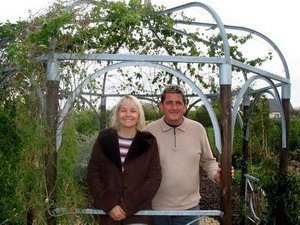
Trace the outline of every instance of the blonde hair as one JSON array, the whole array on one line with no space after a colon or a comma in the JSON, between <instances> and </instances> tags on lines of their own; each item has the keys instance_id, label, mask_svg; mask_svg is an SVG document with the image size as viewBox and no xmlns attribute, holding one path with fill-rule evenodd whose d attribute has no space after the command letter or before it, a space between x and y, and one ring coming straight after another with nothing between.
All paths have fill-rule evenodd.
<instances>
[{"instance_id":1,"label":"blonde hair","mask_svg":"<svg viewBox=\"0 0 300 225\"><path fill-rule=\"evenodd\" d=\"M111 120L111 126L117 130L121 129L120 128L120 122L118 116L118 112L124 103L128 103L130 105L137 107L139 115L139 118L136 126L137 130L141 131L144 129L145 125L145 117L143 108L140 102L135 96L129 95L125 95L125 96L121 98L114 108L113 113Z\"/></svg>"}]
</instances>

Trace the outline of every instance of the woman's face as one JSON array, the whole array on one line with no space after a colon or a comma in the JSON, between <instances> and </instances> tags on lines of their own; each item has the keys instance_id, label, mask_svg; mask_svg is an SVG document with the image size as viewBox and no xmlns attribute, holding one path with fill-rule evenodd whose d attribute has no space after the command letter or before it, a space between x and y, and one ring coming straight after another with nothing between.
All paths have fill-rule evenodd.
<instances>
[{"instance_id":1,"label":"woman's face","mask_svg":"<svg viewBox=\"0 0 300 225\"><path fill-rule=\"evenodd\" d=\"M121 106L118 112L118 117L121 127L126 128L136 128L139 118L139 112L137 107L132 104L127 103L129 102L124 102Z\"/></svg>"}]
</instances>

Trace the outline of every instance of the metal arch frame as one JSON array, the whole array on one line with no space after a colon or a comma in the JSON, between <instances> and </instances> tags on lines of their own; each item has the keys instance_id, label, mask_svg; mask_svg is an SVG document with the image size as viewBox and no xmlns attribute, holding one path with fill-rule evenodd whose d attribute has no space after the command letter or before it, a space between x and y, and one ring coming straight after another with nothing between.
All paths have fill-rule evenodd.
<instances>
[{"instance_id":1,"label":"metal arch frame","mask_svg":"<svg viewBox=\"0 0 300 225\"><path fill-rule=\"evenodd\" d=\"M198 2L193 2L189 3L162 11L157 14L163 14L176 11L181 10L192 7L200 7L204 9L209 12L216 22L218 27L220 30L221 35L223 43L224 56L226 65L227 64L231 64L229 43L226 32L224 28L224 26L220 18L216 12L209 6L205 4ZM91 0L85 0L81 1L76 1L70 4L66 7L69 10L79 5L84 3L97 5L97 1Z\"/></svg>"},{"instance_id":2,"label":"metal arch frame","mask_svg":"<svg viewBox=\"0 0 300 225\"><path fill-rule=\"evenodd\" d=\"M263 34L257 31L246 27L229 25L223 24L224 28L227 29L243 31L248 32L252 34L254 34L261 38L271 45L277 53L282 62L283 65L286 72L286 78L290 79L288 78L290 77L289 73L289 70L285 59L282 53L275 43L273 41ZM191 21L187 22L185 21L175 20L175 22L181 23L183 24L194 25L210 27L211 29L215 29L216 25L217 24L211 23L204 23ZM233 64L236 64L236 66L240 66L243 64L236 60L231 60L232 65ZM176 32L176 30L173 31ZM189 34L184 34L187 35Z\"/></svg>"},{"instance_id":3,"label":"metal arch frame","mask_svg":"<svg viewBox=\"0 0 300 225\"><path fill-rule=\"evenodd\" d=\"M289 69L288 68L287 63L282 53L278 47L273 41L263 34L255 30L248 28L240 26L224 25L224 27L229 29L236 30L246 31L252 34L254 34L258 36L264 40L272 46L273 48L277 53L281 60L285 70L286 78L290 79Z\"/></svg>"},{"instance_id":4,"label":"metal arch frame","mask_svg":"<svg viewBox=\"0 0 300 225\"><path fill-rule=\"evenodd\" d=\"M193 106L194 107L199 101L200 103L201 99L199 99L195 100L192 104L190 104L187 110L187 112L189 112ZM240 113L238 111L237 117L241 127L241 129L243 125L243 121ZM215 97L219 95L216 94L212 94L211 95L210 99L218 99ZM205 95L208 96L210 95L210 94Z\"/></svg>"},{"instance_id":5,"label":"metal arch frame","mask_svg":"<svg viewBox=\"0 0 300 225\"><path fill-rule=\"evenodd\" d=\"M249 96L251 95L255 95L255 98L258 97L259 94L268 93L272 95L275 98L274 94L275 93L270 90L271 86L267 87L264 87L259 89L253 90L247 90L244 96L243 97L243 105L246 106L250 106L249 111L250 112L249 115L251 115L253 109L253 105L251 104ZM246 128L246 132L245 137L244 137L246 141L249 141L249 137L250 121L248 120ZM243 123L242 119L239 112L238 111L239 119L240 121L241 119L241 124ZM275 84L276 87L281 86L283 85L279 83L280 84ZM257 100L255 99L251 102L253 103Z\"/></svg>"},{"instance_id":6,"label":"metal arch frame","mask_svg":"<svg viewBox=\"0 0 300 225\"><path fill-rule=\"evenodd\" d=\"M99 126L100 129L101 127L100 128L101 124L101 120L99 115L96 109L89 100L88 100L84 97L83 96L83 95L87 95L89 94L81 93L77 96L90 106L96 118L97 122ZM143 96L139 96L135 95L138 99L141 99L152 102L156 104L159 103L153 99ZM116 96L119 96L117 97L125 96L125 94L120 94ZM107 95L104 95L104 97L107 97ZM102 96L100 93L99 96Z\"/></svg>"},{"instance_id":7,"label":"metal arch frame","mask_svg":"<svg viewBox=\"0 0 300 225\"><path fill-rule=\"evenodd\" d=\"M101 97L119 97L127 95L125 94L99 94L93 93L81 92L80 95L89 95L89 96L91 95ZM135 94L135 97L139 98L137 99L141 99L145 100L150 101L157 104L159 102L155 100L148 97L158 97L161 95L145 95Z\"/></svg>"},{"instance_id":8,"label":"metal arch frame","mask_svg":"<svg viewBox=\"0 0 300 225\"><path fill-rule=\"evenodd\" d=\"M255 30L241 26L223 25L221 21L213 9L206 5L201 3L195 2L191 2L193 3L188 3L180 6L165 10L162 13L174 12L180 10L193 6L198 6L207 10L212 16L215 20L217 24L205 23L189 22L179 21L187 24L191 24L205 26L210 26L213 30L217 27L219 28L223 42L225 57L225 62L228 62L226 56L227 45L228 43L227 36L223 36L227 34L224 28L229 29L235 30L246 31L252 34L254 34L261 38L271 45L278 55L282 63L285 70L285 74L287 79L282 79L282 77L264 71L248 65L246 65L236 60L230 59L230 55L229 58L230 64L236 66L263 76L270 77L281 82L283 82L282 86L282 98L290 98L290 84L289 77L290 79L289 70L286 61L281 51L273 41L263 34ZM280 99L278 92L273 82L269 79L263 78L271 84L271 89L272 87L276 94L272 96L275 97L280 107L280 111L282 116L282 137L283 141L282 143L283 147L286 147L286 126L284 118L283 120L284 112L281 104L279 104L279 99ZM241 124L243 123L241 118L238 112L236 113L234 108L233 113L232 121L233 119L232 127L234 128L237 113L239 116L239 120ZM245 74L245 80L247 80L247 76ZM179 32L173 29L171 29L175 32ZM183 34L187 35L187 34L180 32ZM226 66L224 70L227 70ZM232 133L234 130L232 128ZM221 73L222 76L222 70Z\"/></svg>"},{"instance_id":9,"label":"metal arch frame","mask_svg":"<svg viewBox=\"0 0 300 225\"><path fill-rule=\"evenodd\" d=\"M98 3L97 1L93 0L80 0L73 2L69 4L66 8L69 10L73 9L74 8L79 5L84 4L90 4L97 5Z\"/></svg>"},{"instance_id":10,"label":"metal arch frame","mask_svg":"<svg viewBox=\"0 0 300 225\"><path fill-rule=\"evenodd\" d=\"M285 59L282 53L275 43L273 41L263 34L255 30L241 26L223 25L226 29L236 30L250 32L248 33L254 34L261 38L271 45L278 55L283 65L285 71L286 79L282 79L282 78L276 75L256 68L248 65L246 65L236 60L231 59L231 65L233 65L255 73L263 76L272 77L272 79L275 79L281 82L283 82L282 87L283 85L282 92L282 98L285 99L290 99L290 80L289 82L290 77L289 70ZM216 28L216 24L210 23L203 23L191 21L187 22L185 21L181 21L177 20L176 22L178 22L184 24L189 24L203 26L211 27L211 29L215 29ZM174 8L178 10L187 7L176 7ZM247 81L247 77L244 73L244 77ZM171 29L175 32L179 32L173 29ZM188 4L187 4L183 6L190 5ZM172 10L167 10L170 11Z\"/></svg>"},{"instance_id":11,"label":"metal arch frame","mask_svg":"<svg viewBox=\"0 0 300 225\"><path fill-rule=\"evenodd\" d=\"M212 107L203 93L192 81L179 71L167 66L155 63L143 62L123 62L110 65L101 69L90 76L83 81L77 87L74 91L69 97L65 104L63 109L61 111L58 116L58 126L56 132L56 151L58 151L62 141L62 132L64 124L64 120L69 110L73 104L76 98L80 93L81 89L87 85L90 81L95 79L95 78L99 77L103 74L112 70L130 66L136 66L153 67L170 73L179 78L183 81L187 83L198 95L201 99L206 107L211 118L215 134L215 143L220 155L222 151L221 146L221 139L220 130L216 116Z\"/></svg>"},{"instance_id":12,"label":"metal arch frame","mask_svg":"<svg viewBox=\"0 0 300 225\"><path fill-rule=\"evenodd\" d=\"M267 81L271 86L263 88L267 92L268 92L276 99L280 109L282 124L282 142L283 148L286 148L287 142L286 131L286 120L282 119L284 118L283 104L286 107L285 103L290 103L285 101L290 99L290 84L288 68L284 57L278 48L270 39L258 32L248 28L233 26L223 25L217 14L209 7L204 4L198 2L188 3L188 4L163 11L168 12L184 9L191 6L198 6L207 10L213 17L216 20L217 24L210 24L212 29L219 28L223 42L224 58L218 57L201 57L155 56L150 56L136 55L132 57L132 55L113 56L108 54L101 54L104 60L121 61L124 63L117 63L123 66L134 64L149 66L166 69L170 73L180 78L184 81L186 79L191 86L195 87L197 91L201 94L202 98L207 101L206 97L196 85L188 78L183 79L184 78L183 74L172 68L158 64L156 62L186 62L195 63L199 62L204 63L216 63L220 68L220 85L231 85L231 70L233 66L243 69L245 71L252 72L257 75L247 80L247 76L243 76L246 81L234 105L231 124L234 129L235 120L238 115L238 108L243 97L245 97L246 90L253 81L257 79L261 79ZM268 72L243 63L236 60L231 59L229 53L229 46L226 32L224 28L248 31L259 36L268 42L275 50L278 54L282 62L285 69L286 78ZM40 57L40 60L47 60L47 81L59 81L60 79L59 74L57 53L53 52L45 58ZM88 0L81 1L77 1L69 7L74 7L79 4L86 3L96 4L96 1ZM69 96L68 103L70 108L77 94L74 93ZM282 87L282 102L280 102L280 97L276 86L283 86ZM262 89L252 93L258 93L258 96L262 94ZM92 60L89 55L82 59L84 60ZM214 134L220 135L218 124L217 123L216 128L219 132ZM274 84L273 80L281 82L279 85ZM58 125L63 127L64 119ZM57 128L57 134L62 135ZM284 164L282 170L286 170L285 165ZM218 215L223 215L223 213L219 211ZM111 59L105 59L104 55ZM214 116L214 110L210 111ZM178 211L176 211L174 215L178 215ZM152 64L147 59L151 59ZM272 88L274 92L269 92ZM61 114L60 113L58 119L60 119ZM100 71L106 69L107 67L100 70ZM3 84L1 81L0 88ZM64 56L68 54L60 54ZM76 58L72 58L73 60L77 60ZM57 151L61 143L59 143ZM208 103L207 103L210 107L212 106ZM138 59L140 56L142 59ZM64 105L64 111L66 106ZM220 151L222 146L220 145ZM85 79L89 80L90 78Z\"/></svg>"},{"instance_id":13,"label":"metal arch frame","mask_svg":"<svg viewBox=\"0 0 300 225\"><path fill-rule=\"evenodd\" d=\"M286 61L282 53L278 47L273 41L263 34L257 31L246 27L229 25L223 24L225 25L223 25L225 29L237 30L242 31L249 32L250 34L254 34L261 38L271 45L273 48L277 53L281 60L285 70L286 78L288 79L290 78L289 71ZM182 24L193 25L194 25L210 27L211 29L215 29L216 25L217 24L211 23L205 23L190 21L188 22L184 21L176 20L174 21ZM248 69L243 66L244 64L236 60L231 60L231 64L232 64L241 68L243 68ZM250 66L249 68L256 68L251 66ZM174 30L172 31L176 32L178 31Z\"/></svg>"},{"instance_id":14,"label":"metal arch frame","mask_svg":"<svg viewBox=\"0 0 300 225\"><path fill-rule=\"evenodd\" d=\"M261 77L257 75L255 75L246 81L239 93L235 102L232 115L232 128L234 128L235 123L238 112L239 105L241 104L243 97L247 91L248 88L255 80L260 79L264 80L269 83L272 88L274 92L274 96L278 103L280 102L280 97L275 85L271 79L265 77ZM283 108L281 104L279 104L280 112L281 116L282 115L281 119L282 129L282 147L285 148L286 148L287 143L286 136L286 125L284 117L285 113L284 114ZM234 134L234 133L232 130L232 138Z\"/></svg>"},{"instance_id":15,"label":"metal arch frame","mask_svg":"<svg viewBox=\"0 0 300 225\"><path fill-rule=\"evenodd\" d=\"M189 104L189 106L187 110L188 111L198 103L202 100L200 99L198 99L193 102L194 103ZM208 95L209 99L218 99L219 95L217 94L206 94L207 97Z\"/></svg>"},{"instance_id":16,"label":"metal arch frame","mask_svg":"<svg viewBox=\"0 0 300 225\"><path fill-rule=\"evenodd\" d=\"M166 10L161 13L167 13L171 11L175 11L183 9L194 6L203 8L210 13L216 22L220 31L223 43L224 57L224 62L219 65L220 71L220 84L227 84L231 85L231 65L230 50L226 32L223 24L221 20L215 11L210 7L204 4L197 2L193 2L184 5L167 10ZM165 67L166 71L170 70L170 73L180 78L184 81L185 80L195 91L199 95L207 109L212 121L215 135L215 140L216 146L220 154L222 151L220 129L214 112L210 104L207 100L205 96L199 88L192 82L187 78L177 71L169 67ZM56 131L56 150L58 151L61 143L62 137L63 118L65 117L67 112L70 107L70 100L73 104L74 99L78 93L77 92L81 86L85 86L87 82L91 79L92 76L83 81L75 90L73 94L68 99L64 108L60 114L58 120L58 127ZM73 7L78 3L74 4L69 7ZM90 3L95 3L91 1L87 1ZM151 64L154 65L158 66L158 64ZM163 68L165 66L159 65ZM136 64L133 61L132 64ZM106 69L104 68L99 71Z\"/></svg>"},{"instance_id":17,"label":"metal arch frame","mask_svg":"<svg viewBox=\"0 0 300 225\"><path fill-rule=\"evenodd\" d=\"M173 12L181 10L192 7L199 7L204 9L208 12L209 12L216 22L218 28L219 28L221 35L223 43L223 49L224 53L225 63L229 64L231 63L230 56L230 51L229 44L226 32L224 28L224 26L220 18L216 12L209 6L205 4L198 2L192 2L180 6L174 7L163 11L159 14L164 14L166 13Z\"/></svg>"},{"instance_id":18,"label":"metal arch frame","mask_svg":"<svg viewBox=\"0 0 300 225\"><path fill-rule=\"evenodd\" d=\"M185 57L186 62L193 62L200 61L206 63L210 60L217 64L220 69L220 83L222 89L225 85L225 95L221 95L222 99L229 94L231 94L231 80L232 66L235 66L262 76L266 80L270 83L276 94L276 100L280 99L277 89L271 79L279 81L283 83L282 94L283 98L289 99L290 93L290 86L289 77L285 79L280 76L255 68L232 59L230 57L229 45L225 28L217 14L208 6L198 2L188 4L164 11L163 13L184 9L191 6L197 6L206 9L212 16L218 25L214 24L214 27L218 27L220 31L223 43L224 58L214 58L194 57L195 61L191 60L193 57ZM172 68L158 64L156 62L175 62L182 57L172 56L167 57L151 56L153 57L137 56L130 57L126 59L116 55L115 60L110 54L110 60L114 61L122 61L119 63L103 68L83 81L69 97L63 109L58 116L58 127L56 130L56 150L58 151L61 141L64 119L69 109L74 102L81 88L88 83L93 76L101 76L106 70L107 72L111 69L134 65L138 64L138 66L152 66L166 71L180 78L192 87L209 107L212 120L212 115L215 122L214 127L215 134L219 136L218 141L221 140L220 132L217 120L211 106L201 91L190 79L183 76L183 74ZM48 66L47 70L51 76L46 78L51 79L59 82L59 76L54 77L53 75L58 75L57 70L57 59L53 51L52 57L47 58L48 62L47 66ZM238 111L238 103L242 100L238 99L243 97L244 93L240 92L234 106L234 117L230 118L235 120L233 124L229 117L225 118L225 122L234 127L235 122ZM231 145L227 145L231 140L224 140L228 141L224 146L224 155L228 156L229 150L232 149ZM259 78L251 77L242 88L247 89L251 82ZM225 101L225 108L229 116L231 116L230 111L231 106L227 105L229 97ZM225 126L222 132L230 130L230 126ZM84 0L83 3L94 3L95 1ZM90 54L84 59L89 61ZM146 60L146 59L152 58L152 63ZM233 137L233 134L229 133L228 138ZM228 183L224 182L224 186L228 188ZM230 212L224 214L227 219ZM219 143L219 150L221 153L221 143ZM227 193L225 187L222 194ZM73 6L81 3L77 1ZM136 60L140 57L144 58L141 60ZM161 58L167 61L160 61ZM221 111L226 112L222 109L221 107ZM130 62L123 62L125 61L132 61ZM282 104L281 107L282 112Z\"/></svg>"},{"instance_id":19,"label":"metal arch frame","mask_svg":"<svg viewBox=\"0 0 300 225\"><path fill-rule=\"evenodd\" d=\"M80 94L79 93L79 97L90 106L96 117L97 123L98 121L98 125L100 128L100 119L99 114L98 114L96 109L95 108L91 103L91 102L84 97Z\"/></svg>"},{"instance_id":20,"label":"metal arch frame","mask_svg":"<svg viewBox=\"0 0 300 225\"><path fill-rule=\"evenodd\" d=\"M77 96L90 106L96 117L97 122L99 126L100 129L100 127L101 121L98 113L96 109L91 103L91 102L84 97L83 98L83 94L81 93ZM142 97L135 96L139 99L143 99L148 101L152 101L152 102L156 103L158 102L150 98L144 97L140 96ZM118 96L122 96L121 94Z\"/></svg>"},{"instance_id":21,"label":"metal arch frame","mask_svg":"<svg viewBox=\"0 0 300 225\"><path fill-rule=\"evenodd\" d=\"M161 12L161 14L178 11L181 10L192 7L199 7L205 9L213 18L216 22L215 26L217 25L218 28L220 32L223 43L224 60L226 60L220 66L219 64L220 71L220 75L219 80L220 80L219 84L222 85L231 85L232 81L231 75L232 73L232 60L230 56L230 49L226 31L225 30L224 26L220 18L216 12L209 6L205 4L198 2L192 2L183 5L168 9Z\"/></svg>"},{"instance_id":22,"label":"metal arch frame","mask_svg":"<svg viewBox=\"0 0 300 225\"><path fill-rule=\"evenodd\" d=\"M277 100L276 97L276 95L270 90L264 90L262 91L258 93L257 93L250 106L250 107L249 111L250 117L253 111L255 101L263 94L267 93L273 96L273 98ZM250 122L249 119L247 125L246 129L246 133L245 140L248 141L249 141L250 131ZM280 107L281 103L277 101L278 106ZM282 127L282 133L286 132ZM281 117L284 117L284 115L281 115ZM283 134L282 134L282 138L283 138ZM281 111L280 112L281 114Z\"/></svg>"}]
</instances>

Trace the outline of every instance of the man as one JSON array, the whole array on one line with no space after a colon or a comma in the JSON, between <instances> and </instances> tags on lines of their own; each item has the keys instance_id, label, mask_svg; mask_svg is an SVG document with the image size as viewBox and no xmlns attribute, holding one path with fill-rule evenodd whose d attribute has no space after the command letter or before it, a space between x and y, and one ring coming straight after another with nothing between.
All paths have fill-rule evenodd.
<instances>
[{"instance_id":1,"label":"man","mask_svg":"<svg viewBox=\"0 0 300 225\"><path fill-rule=\"evenodd\" d=\"M162 169L162 181L159 189L152 201L152 206L154 210L192 210L199 209L198 205L200 200L199 185L200 180L199 175L199 167L202 166L211 180L215 182L220 182L220 170L211 150L205 129L200 123L189 119L184 116L187 106L187 101L185 98L184 93L180 86L176 85L168 85L162 93L161 97L160 108L164 114L162 118L153 122L146 126L146 130L152 133L157 139ZM196 219L195 217L187 216L158 216L153 218L155 225L184 225ZM197 220L193 225L199 224Z\"/></svg>"}]
</instances>

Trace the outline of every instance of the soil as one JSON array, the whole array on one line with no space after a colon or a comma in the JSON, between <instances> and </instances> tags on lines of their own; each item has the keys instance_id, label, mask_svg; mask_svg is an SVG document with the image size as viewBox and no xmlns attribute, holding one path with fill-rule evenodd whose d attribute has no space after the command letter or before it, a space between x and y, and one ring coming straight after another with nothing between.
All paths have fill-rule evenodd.
<instances>
[{"instance_id":1,"label":"soil","mask_svg":"<svg viewBox=\"0 0 300 225\"><path fill-rule=\"evenodd\" d=\"M220 210L221 189L219 185L214 183L210 180L207 177L205 171L201 170L200 175L201 180L200 185L200 190L201 198L200 203L199 205L201 210ZM232 190L232 225L238 225L239 223L239 212L240 206L238 200L239 200L240 186L233 183ZM219 218L213 218L219 221Z\"/></svg>"}]
</instances>

